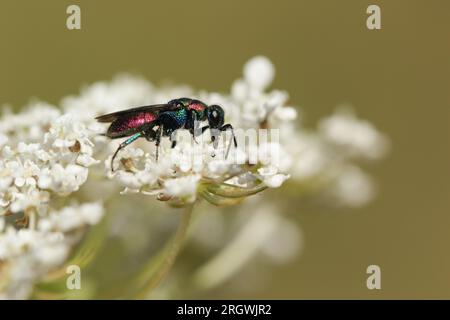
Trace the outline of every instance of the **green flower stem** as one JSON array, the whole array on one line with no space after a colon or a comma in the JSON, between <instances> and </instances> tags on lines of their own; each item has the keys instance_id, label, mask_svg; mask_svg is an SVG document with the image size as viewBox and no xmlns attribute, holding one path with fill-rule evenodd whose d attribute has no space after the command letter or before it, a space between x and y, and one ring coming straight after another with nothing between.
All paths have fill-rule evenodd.
<instances>
[{"instance_id":1,"label":"green flower stem","mask_svg":"<svg viewBox=\"0 0 450 320\"><path fill-rule=\"evenodd\" d=\"M212 204L216 206L222 207L234 205L244 200L244 198L228 198L216 195L216 194L206 191L208 190L202 190L204 191L200 191L200 195L207 201Z\"/></svg>"},{"instance_id":2,"label":"green flower stem","mask_svg":"<svg viewBox=\"0 0 450 320\"><path fill-rule=\"evenodd\" d=\"M42 295L47 295L51 296L59 294L64 294L67 289L66 286L67 275L66 271L68 266L72 265L76 265L83 269L87 268L102 246L107 235L108 224L109 220L109 215L107 213L99 224L92 226L85 236L85 237L71 255L67 261L60 267L46 275L42 280L35 285L34 292L35 296ZM84 228L78 231L84 233Z\"/></svg>"},{"instance_id":3,"label":"green flower stem","mask_svg":"<svg viewBox=\"0 0 450 320\"><path fill-rule=\"evenodd\" d=\"M209 192L222 197L233 198L241 198L250 196L258 193L268 188L262 183L261 183L253 187L240 187L225 183L220 183L222 184L208 185L206 188Z\"/></svg>"},{"instance_id":4,"label":"green flower stem","mask_svg":"<svg viewBox=\"0 0 450 320\"><path fill-rule=\"evenodd\" d=\"M209 290L224 283L240 270L263 247L274 233L280 221L279 216L271 212L261 212L257 214L253 214L233 240L229 242L226 246L192 275L190 286L196 291L202 291Z\"/></svg>"},{"instance_id":5,"label":"green flower stem","mask_svg":"<svg viewBox=\"0 0 450 320\"><path fill-rule=\"evenodd\" d=\"M153 258L149 264L150 277L136 294L134 298L143 299L147 298L150 294L165 278L171 269L185 241L189 225L190 224L193 210L193 204L189 204L185 209L180 219L180 223L172 241L164 252L158 265L154 269L154 263Z\"/></svg>"}]
</instances>

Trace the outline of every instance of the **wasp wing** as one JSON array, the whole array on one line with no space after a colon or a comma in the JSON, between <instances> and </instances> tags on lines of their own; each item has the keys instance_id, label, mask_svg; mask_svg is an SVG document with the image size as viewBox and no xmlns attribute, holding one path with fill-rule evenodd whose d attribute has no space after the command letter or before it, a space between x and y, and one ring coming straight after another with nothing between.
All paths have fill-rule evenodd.
<instances>
[{"instance_id":1,"label":"wasp wing","mask_svg":"<svg viewBox=\"0 0 450 320\"><path fill-rule=\"evenodd\" d=\"M106 123L110 123L122 117L127 117L127 118L131 115L145 112L149 112L154 113L158 111L167 110L171 110L176 108L175 106L168 104L157 104L153 105L150 105L137 107L108 114L99 116L95 118L98 122Z\"/></svg>"},{"instance_id":2,"label":"wasp wing","mask_svg":"<svg viewBox=\"0 0 450 320\"><path fill-rule=\"evenodd\" d=\"M157 120L159 116L157 112L142 111L138 112L129 113L122 115L115 120L113 120L110 126L107 131L106 136L113 139L129 136L138 132L146 131L156 125L155 121Z\"/></svg>"}]
</instances>

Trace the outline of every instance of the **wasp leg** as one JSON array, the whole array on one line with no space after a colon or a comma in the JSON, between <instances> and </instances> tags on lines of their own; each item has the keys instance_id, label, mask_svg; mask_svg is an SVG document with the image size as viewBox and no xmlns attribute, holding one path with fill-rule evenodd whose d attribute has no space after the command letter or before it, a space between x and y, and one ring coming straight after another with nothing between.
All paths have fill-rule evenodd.
<instances>
[{"instance_id":1,"label":"wasp leg","mask_svg":"<svg viewBox=\"0 0 450 320\"><path fill-rule=\"evenodd\" d=\"M119 145L118 149L115 152L111 160L111 171L114 172L114 168L113 165L114 161L120 150L124 149L127 146L136 140L144 135L144 133L142 132L140 132L133 135Z\"/></svg>"},{"instance_id":2,"label":"wasp leg","mask_svg":"<svg viewBox=\"0 0 450 320\"><path fill-rule=\"evenodd\" d=\"M188 111L188 113L185 127L187 130L188 128L193 140L197 145L198 143L198 141L196 139L196 137L200 135L199 130L200 123L201 122L197 121L197 117L195 112L191 110L192 111Z\"/></svg>"},{"instance_id":3,"label":"wasp leg","mask_svg":"<svg viewBox=\"0 0 450 320\"><path fill-rule=\"evenodd\" d=\"M233 140L235 148L237 148L237 141L234 132L233 126L230 124L224 124L219 130L223 132L224 131L231 131L232 137L231 137ZM228 147L226 153L225 158L228 158L229 153L231 146L231 138L230 140L230 144L229 142Z\"/></svg>"},{"instance_id":4,"label":"wasp leg","mask_svg":"<svg viewBox=\"0 0 450 320\"><path fill-rule=\"evenodd\" d=\"M203 126L200 130L201 130L199 134L197 135L201 135L208 129L210 129L210 125L209 127L209 125L207 125ZM211 142L214 142L216 137L215 136L214 134L211 134ZM211 129L212 131L213 130L215 129Z\"/></svg>"},{"instance_id":5,"label":"wasp leg","mask_svg":"<svg viewBox=\"0 0 450 320\"><path fill-rule=\"evenodd\" d=\"M159 147L161 140L163 132L163 127L164 126L160 125L157 130L156 133L155 141L156 151L156 161L158 161L159 155Z\"/></svg>"},{"instance_id":6,"label":"wasp leg","mask_svg":"<svg viewBox=\"0 0 450 320\"><path fill-rule=\"evenodd\" d=\"M195 129L191 129L189 130L192 136L193 140L197 145L198 143L198 142L196 138L197 137L203 134L209 127L207 124L206 126L205 126L201 128L197 126Z\"/></svg>"},{"instance_id":7,"label":"wasp leg","mask_svg":"<svg viewBox=\"0 0 450 320\"><path fill-rule=\"evenodd\" d=\"M222 131L226 131L230 130L232 135L233 143L234 141L234 145L237 149L237 141L234 133L234 129L232 125L230 124L226 124L224 125L218 130Z\"/></svg>"},{"instance_id":8,"label":"wasp leg","mask_svg":"<svg viewBox=\"0 0 450 320\"><path fill-rule=\"evenodd\" d=\"M177 140L176 133L177 135L176 131L177 132L176 130L170 134L169 138L171 142L171 147L173 150L177 144Z\"/></svg>"},{"instance_id":9,"label":"wasp leg","mask_svg":"<svg viewBox=\"0 0 450 320\"><path fill-rule=\"evenodd\" d=\"M197 144L199 143L197 139L195 138L203 134L205 130L209 128L209 126L207 126L200 128L198 125L195 129L191 129L190 132L192 136L193 141Z\"/></svg>"},{"instance_id":10,"label":"wasp leg","mask_svg":"<svg viewBox=\"0 0 450 320\"><path fill-rule=\"evenodd\" d=\"M156 132L151 128L146 129L148 130L143 131L143 135L146 139L146 140L151 142L156 140Z\"/></svg>"}]
</instances>

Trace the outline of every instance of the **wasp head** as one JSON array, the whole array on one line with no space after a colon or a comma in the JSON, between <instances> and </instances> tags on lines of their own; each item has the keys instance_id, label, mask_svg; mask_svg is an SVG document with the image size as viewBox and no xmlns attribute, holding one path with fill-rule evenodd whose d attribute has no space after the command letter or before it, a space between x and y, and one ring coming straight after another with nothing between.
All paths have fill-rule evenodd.
<instances>
[{"instance_id":1,"label":"wasp head","mask_svg":"<svg viewBox=\"0 0 450 320\"><path fill-rule=\"evenodd\" d=\"M221 106L216 105L212 105L208 107L207 106L207 110L206 114L209 125L211 129L219 129L223 126L224 122L224 111Z\"/></svg>"}]
</instances>

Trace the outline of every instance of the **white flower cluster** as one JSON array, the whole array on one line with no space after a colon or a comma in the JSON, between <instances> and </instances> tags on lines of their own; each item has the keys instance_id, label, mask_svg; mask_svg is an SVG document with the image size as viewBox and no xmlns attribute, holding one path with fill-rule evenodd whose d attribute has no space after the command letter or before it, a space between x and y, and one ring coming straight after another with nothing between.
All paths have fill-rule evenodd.
<instances>
[{"instance_id":1,"label":"white flower cluster","mask_svg":"<svg viewBox=\"0 0 450 320\"><path fill-rule=\"evenodd\" d=\"M251 145L239 143L237 150L232 147L229 158L211 157L212 154L222 155L226 153L228 140L224 135L217 151L213 149L206 131L200 145L193 143L188 133L183 131L178 137L179 142L173 150L167 141L162 143L160 152L163 156L164 161L156 161L153 144L143 144L140 149L130 146L119 154L116 165L123 164L115 174L110 174L110 157L105 162L109 177L117 179L125 188L124 193L142 192L148 194L159 194L161 199L178 198L185 202L195 201L203 182L211 181L215 183L223 182L240 187L253 187L261 181L267 187L279 187L287 178L292 177L295 183L314 185L311 190L316 193L319 189L332 198L334 203L352 206L362 206L374 197L374 188L371 179L353 162L361 160L373 160L381 158L385 155L389 145L386 137L367 121L358 119L349 109L339 110L333 115L321 121L316 132L301 128L295 123L298 108L286 105L289 95L283 90L267 90L274 78L275 68L267 58L258 56L246 63L243 71L244 77L233 82L230 94L211 93L202 91L196 92L184 86L158 89L149 84L145 85L141 79L119 78L108 88L105 84L96 89L88 90L75 101L77 106L83 102L91 107L91 114L99 97L108 95L108 91L115 91L121 81L126 97L131 90L126 88L136 86L140 95L133 97L134 101L148 104L159 103L178 97L186 96L199 99L209 104L218 104L224 108L226 117L224 121L239 129L278 129L277 141L264 141ZM239 164L247 163L252 152L258 155L258 164L252 168L236 164L236 159L240 159ZM269 157L270 150L275 150L276 159ZM199 158L194 157L198 149L202 151ZM116 141L110 153L118 146ZM214 197L204 197L208 200L218 199Z\"/></svg>"},{"instance_id":2,"label":"white flower cluster","mask_svg":"<svg viewBox=\"0 0 450 320\"><path fill-rule=\"evenodd\" d=\"M74 231L99 222L104 212L102 203L71 204L79 201L78 190L89 180L88 191L94 191L97 199L107 200L112 189L104 188L106 177L114 180L124 189L122 193L140 193L154 195L175 205L182 206L201 197L214 204L228 205L268 188L278 188L288 179L297 189L296 183L313 194L327 194L337 203L354 206L363 205L373 197L373 186L368 176L355 164L355 160L380 158L387 152L388 140L370 124L347 111L340 111L321 122L317 131L310 131L298 126L295 121L299 108L287 105L288 94L280 90L268 90L275 75L275 68L267 58L260 56L252 59L244 66L243 77L233 83L229 94L193 90L187 86L156 87L144 79L126 75L118 76L110 82L98 82L83 88L80 94L62 99L61 108L42 103L34 103L19 114L5 113L0 120L0 298L24 298L30 293L34 282L65 261L73 245L79 240ZM194 144L190 134L184 129L177 133L178 145L172 149L168 139L163 139L156 162L154 144L141 139L119 152L114 165L118 170L112 173L110 164L112 155L122 141L111 140L101 135L107 128L94 120L96 116L140 105L158 104L180 97L196 98L210 105L215 104L222 106L225 112L225 122L244 130L277 129L275 139L262 140L252 143L238 143L238 148L230 147L229 157L225 157L230 143L230 135L223 133L217 150L211 143L208 131ZM257 154L257 163L250 161L253 154ZM271 255L279 249L268 249ZM23 216L18 223L13 223L19 216Z\"/></svg>"},{"instance_id":3,"label":"white flower cluster","mask_svg":"<svg viewBox=\"0 0 450 320\"><path fill-rule=\"evenodd\" d=\"M374 185L371 179L355 162L362 161L368 161L380 159L386 155L389 148L389 141L385 135L381 133L370 123L355 116L350 107L340 108L332 115L320 121L317 132L310 132L302 130L295 133L297 143L289 149L295 154L295 158L299 159L292 167L291 171L293 178L304 184L309 182L313 186L312 192L320 191L331 199L334 204L347 206L358 207L364 205L374 197L375 193Z\"/></svg>"},{"instance_id":4,"label":"white flower cluster","mask_svg":"<svg viewBox=\"0 0 450 320\"><path fill-rule=\"evenodd\" d=\"M160 199L175 199L182 203L194 201L201 192L202 184L226 183L241 188L252 188L263 182L264 187L279 187L289 177L288 170L293 160L290 155L283 147L282 141L264 141L256 145L238 144L238 148L231 147L229 157L224 157L229 147L229 138L223 133L218 149L214 150L207 132L194 144L188 132L181 130L177 135L178 145L172 150L168 141L163 141L159 151L161 159L156 161L154 144L145 143L138 148L130 146L120 152L114 166L121 168L112 175L110 165L111 157L105 160L106 169L109 176L118 180L125 188L123 193L141 192L147 194L158 194ZM119 102L114 105L130 106L138 104L155 104L168 101L174 98L186 96L199 99L210 105L217 104L223 107L225 112L225 122L239 129L257 129L276 128L283 132L285 125L291 126L296 116L295 108L285 106L288 97L287 93L277 90L265 92L274 77L274 67L266 57L255 57L244 66L244 78L236 80L229 95L201 91L197 92L184 86L157 89L150 84L144 85L143 80L123 77L117 78L111 85L103 84L95 85L85 90L80 97L66 100L67 105L78 106L89 106L85 114L90 114L92 120L95 115L107 112L102 108L106 105L100 98L106 96L115 96ZM256 152L259 161L251 169L247 165L250 152ZM126 98L132 87L137 87L133 100ZM117 97L119 82L123 87L124 96ZM113 153L119 142L113 141L109 153ZM276 159L270 155L270 150L276 150ZM227 196L221 193L220 198Z\"/></svg>"},{"instance_id":5,"label":"white flower cluster","mask_svg":"<svg viewBox=\"0 0 450 320\"><path fill-rule=\"evenodd\" d=\"M90 139L93 133L86 129L85 125L68 114L64 115L55 107L42 103L35 103L19 114L6 113L0 119L0 279L9 281L0 281L0 298L23 298L29 294L34 280L65 261L74 240L69 232L87 225L97 223L103 213L102 204L87 204L80 206L68 206L58 212L51 204L54 198L66 196L78 190L88 180L88 167L99 162L93 159L93 144Z\"/></svg>"},{"instance_id":6,"label":"white flower cluster","mask_svg":"<svg viewBox=\"0 0 450 320\"><path fill-rule=\"evenodd\" d=\"M78 239L72 232L83 226L97 224L105 212L101 203L87 203L82 205L66 207L59 211L51 210L43 217L38 220L36 228L29 228L17 229L12 226L5 226L3 218L0 227L0 280L0 299L21 299L27 297L31 293L34 281L43 276L54 268L62 264L66 259L71 248Z\"/></svg>"},{"instance_id":7,"label":"white flower cluster","mask_svg":"<svg viewBox=\"0 0 450 320\"><path fill-rule=\"evenodd\" d=\"M20 114L4 115L0 121L0 135L4 136L0 162L0 209L4 214L21 212L31 208L38 209L49 200L50 193L66 195L76 191L87 179L89 166L98 162L93 159L93 145L89 138L89 133L83 123L74 120L71 115L61 115L57 109L50 106L44 106L39 104Z\"/></svg>"}]
</instances>

